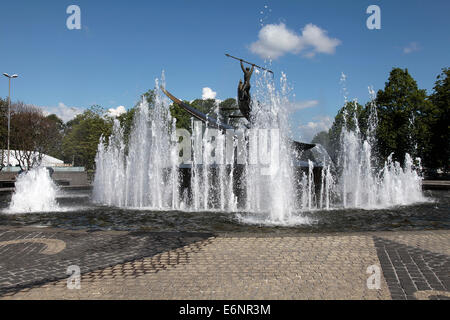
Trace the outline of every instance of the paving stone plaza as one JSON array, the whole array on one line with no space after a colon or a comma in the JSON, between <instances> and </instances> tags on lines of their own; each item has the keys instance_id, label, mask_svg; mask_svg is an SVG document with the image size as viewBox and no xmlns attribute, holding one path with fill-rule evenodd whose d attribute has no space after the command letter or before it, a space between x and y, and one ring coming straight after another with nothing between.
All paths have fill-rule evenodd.
<instances>
[{"instance_id":1,"label":"paving stone plaza","mask_svg":"<svg viewBox=\"0 0 450 320\"><path fill-rule=\"evenodd\" d=\"M0 299L227 299L372 299L445 300L450 298L450 230L283 235L182 233L112 232L104 231L92 232L57 229L0 227ZM79 283L69 271L69 266L78 266L80 271Z\"/></svg>"}]
</instances>

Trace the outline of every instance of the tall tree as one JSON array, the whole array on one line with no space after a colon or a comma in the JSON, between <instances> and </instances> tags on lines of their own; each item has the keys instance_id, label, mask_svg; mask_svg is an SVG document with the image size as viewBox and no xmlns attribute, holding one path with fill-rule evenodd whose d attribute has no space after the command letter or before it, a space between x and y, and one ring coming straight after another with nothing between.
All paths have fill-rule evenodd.
<instances>
[{"instance_id":1,"label":"tall tree","mask_svg":"<svg viewBox=\"0 0 450 320\"><path fill-rule=\"evenodd\" d=\"M64 156L64 160L69 163L73 161L75 166L83 166L88 170L92 170L95 165L95 158L100 137L103 135L108 139L111 133L112 125L113 122L111 118L105 117L105 110L99 106L93 106L66 124L66 130L62 145Z\"/></svg>"},{"instance_id":2,"label":"tall tree","mask_svg":"<svg viewBox=\"0 0 450 320\"><path fill-rule=\"evenodd\" d=\"M229 98L217 104L216 100L212 99L203 100L201 99L197 99L191 102L184 101L201 112L210 116L217 119L222 122L227 123L227 121L232 125L236 123L236 119L228 119L228 116L233 112L231 111L221 110L224 108L237 108L237 104L235 99ZM191 115L182 108L176 104L172 104L170 108L172 117L176 118L177 122L177 128L183 128L191 131Z\"/></svg>"},{"instance_id":3,"label":"tall tree","mask_svg":"<svg viewBox=\"0 0 450 320\"><path fill-rule=\"evenodd\" d=\"M330 140L329 133L326 131L321 131L316 134L312 140L311 143L315 144L319 144L322 145L330 154Z\"/></svg>"},{"instance_id":4,"label":"tall tree","mask_svg":"<svg viewBox=\"0 0 450 320\"><path fill-rule=\"evenodd\" d=\"M236 99L232 98L228 98L220 103L219 106L220 121L221 121L233 126L238 126L241 120L238 118L229 118L230 115L235 114L240 114L240 112L237 112L230 109L238 109L238 105Z\"/></svg>"},{"instance_id":5,"label":"tall tree","mask_svg":"<svg viewBox=\"0 0 450 320\"><path fill-rule=\"evenodd\" d=\"M44 154L48 154L51 148L51 142L58 138L58 127L56 122L45 116L40 108L19 102L12 106L11 123L11 150L13 150L14 156L22 169L28 169L40 165Z\"/></svg>"},{"instance_id":6,"label":"tall tree","mask_svg":"<svg viewBox=\"0 0 450 320\"><path fill-rule=\"evenodd\" d=\"M328 133L328 137L329 141L327 150L333 160L336 160L341 146L340 145L341 132L345 128L348 130L355 130L357 126L363 135L366 131L365 125L367 122L365 118L367 114L363 106L355 101L350 101L352 102L348 102L340 109L335 117L333 124Z\"/></svg>"},{"instance_id":7,"label":"tall tree","mask_svg":"<svg viewBox=\"0 0 450 320\"><path fill-rule=\"evenodd\" d=\"M65 125L62 119L60 119L56 114L51 114L46 117L51 125L50 129L51 133L49 135L48 145L48 149L47 154L58 159L62 159L63 155L62 144Z\"/></svg>"},{"instance_id":8,"label":"tall tree","mask_svg":"<svg viewBox=\"0 0 450 320\"><path fill-rule=\"evenodd\" d=\"M131 132L133 127L135 115L136 113L136 107L130 108L132 109L127 110L127 112L117 117L117 119L120 123L121 127L123 128L124 142L127 147L128 143Z\"/></svg>"},{"instance_id":9,"label":"tall tree","mask_svg":"<svg viewBox=\"0 0 450 320\"><path fill-rule=\"evenodd\" d=\"M7 149L7 124L8 120L7 116L8 108L8 99L4 99L0 98L0 172L5 165L5 151L3 151Z\"/></svg>"},{"instance_id":10,"label":"tall tree","mask_svg":"<svg viewBox=\"0 0 450 320\"><path fill-rule=\"evenodd\" d=\"M426 117L428 117L432 108L431 104L427 99L426 90L419 89L416 82L410 74L407 69L393 68L383 90L379 90L377 94L376 101L378 110L379 124L377 129L378 149L381 157L385 158L394 152L394 159L403 163L406 152L413 156L417 156L424 157L427 152L429 132Z\"/></svg>"},{"instance_id":11,"label":"tall tree","mask_svg":"<svg viewBox=\"0 0 450 320\"><path fill-rule=\"evenodd\" d=\"M438 77L434 87L434 91L430 97L434 107L431 117L430 126L431 135L430 140L430 148L427 163L433 168L442 168L446 173L450 172L450 68L444 68Z\"/></svg>"},{"instance_id":12,"label":"tall tree","mask_svg":"<svg viewBox=\"0 0 450 320\"><path fill-rule=\"evenodd\" d=\"M176 127L179 128L183 128L189 130L187 131L191 131L191 117L183 108L176 104L172 104L170 107L170 111L172 116L176 119ZM189 102L187 101L183 101L187 103Z\"/></svg>"}]
</instances>

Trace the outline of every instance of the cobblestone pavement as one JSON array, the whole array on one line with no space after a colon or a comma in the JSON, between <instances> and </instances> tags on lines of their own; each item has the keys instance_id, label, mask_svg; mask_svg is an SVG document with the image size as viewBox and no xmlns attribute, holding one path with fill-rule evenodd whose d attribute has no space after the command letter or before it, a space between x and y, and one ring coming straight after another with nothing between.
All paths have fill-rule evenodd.
<instances>
[{"instance_id":1,"label":"cobblestone pavement","mask_svg":"<svg viewBox=\"0 0 450 320\"><path fill-rule=\"evenodd\" d=\"M226 234L102 232L80 232L45 229L19 228L0 228L0 299L356 299L450 299L450 231L388 232L286 235ZM67 266L76 265L81 269L80 289L68 289Z\"/></svg>"}]
</instances>

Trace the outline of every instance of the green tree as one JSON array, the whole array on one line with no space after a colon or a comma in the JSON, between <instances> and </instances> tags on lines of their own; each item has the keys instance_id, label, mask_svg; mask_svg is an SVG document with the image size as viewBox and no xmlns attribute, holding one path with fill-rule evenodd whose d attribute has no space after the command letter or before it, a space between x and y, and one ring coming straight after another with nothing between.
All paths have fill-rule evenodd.
<instances>
[{"instance_id":1,"label":"green tree","mask_svg":"<svg viewBox=\"0 0 450 320\"><path fill-rule=\"evenodd\" d=\"M218 106L214 99L206 99L208 100L197 99L191 102L183 101L195 108L201 112L219 120L219 121L233 125L237 121L234 119L228 119L228 116L234 111L226 110L221 110L224 108L237 108L237 104L235 99L231 98L222 101ZM176 118L177 122L177 128L184 128L191 132L191 115L187 112L181 107L176 104L172 104L170 108L171 113L172 117Z\"/></svg>"},{"instance_id":2,"label":"green tree","mask_svg":"<svg viewBox=\"0 0 450 320\"><path fill-rule=\"evenodd\" d=\"M63 153L62 144L64 133L65 125L63 121L58 117L54 114L51 114L46 117L50 124L51 132L49 136L48 145L48 155L49 155L58 159L63 159Z\"/></svg>"},{"instance_id":3,"label":"green tree","mask_svg":"<svg viewBox=\"0 0 450 320\"><path fill-rule=\"evenodd\" d=\"M320 131L322 132L318 132L313 138L311 143L315 144L319 144L322 145L330 154L330 137L328 132L326 131Z\"/></svg>"},{"instance_id":4,"label":"green tree","mask_svg":"<svg viewBox=\"0 0 450 320\"><path fill-rule=\"evenodd\" d=\"M4 99L0 98L0 172L4 165L4 158L5 154L4 150L8 149L7 148L7 124L8 120L7 116L8 110L8 98Z\"/></svg>"},{"instance_id":5,"label":"green tree","mask_svg":"<svg viewBox=\"0 0 450 320\"><path fill-rule=\"evenodd\" d=\"M18 102L11 106L11 134L10 138L11 144L10 146L15 158L22 169L28 169L40 164L45 153L49 154L53 144L59 140L59 129L58 125L53 118L47 118L41 109L32 105L27 105L21 102Z\"/></svg>"},{"instance_id":6,"label":"green tree","mask_svg":"<svg viewBox=\"0 0 450 320\"><path fill-rule=\"evenodd\" d=\"M134 107L130 109L125 113L117 117L117 119L120 123L121 127L123 128L124 142L127 147L128 143L132 128L133 128L135 114L136 112L136 107Z\"/></svg>"},{"instance_id":7,"label":"green tree","mask_svg":"<svg viewBox=\"0 0 450 320\"><path fill-rule=\"evenodd\" d=\"M176 127L179 128L183 128L188 130L191 131L191 118L190 114L186 112L183 108L176 104L172 104L170 107L170 111L172 116L176 119ZM185 101L183 102L187 103L189 102Z\"/></svg>"},{"instance_id":8,"label":"green tree","mask_svg":"<svg viewBox=\"0 0 450 320\"><path fill-rule=\"evenodd\" d=\"M419 156L423 158L427 152L429 136L428 118L433 107L427 99L426 90L418 89L417 83L409 73L407 69L393 68L383 90L378 91L376 99L379 122L377 130L378 150L381 157L386 158L389 154L394 153L394 159L403 163L405 154L408 153L414 156Z\"/></svg>"},{"instance_id":9,"label":"green tree","mask_svg":"<svg viewBox=\"0 0 450 320\"><path fill-rule=\"evenodd\" d=\"M348 130L354 131L358 125L363 138L365 138L366 126L367 122L366 117L367 117L367 113L364 107L355 101L351 101L353 102L348 102L340 109L335 117L333 124L328 133L328 147L329 148L325 147L333 160L336 160L340 147L340 140L342 129L345 128Z\"/></svg>"},{"instance_id":10,"label":"green tree","mask_svg":"<svg viewBox=\"0 0 450 320\"><path fill-rule=\"evenodd\" d=\"M200 99L196 99L190 103L191 106L195 108L201 112L205 114L213 114L217 107L216 101L213 99L208 99L204 100Z\"/></svg>"},{"instance_id":11,"label":"green tree","mask_svg":"<svg viewBox=\"0 0 450 320\"><path fill-rule=\"evenodd\" d=\"M434 91L430 97L434 107L430 118L430 146L426 163L433 168L443 168L447 174L450 170L450 68L443 68L441 74L437 76L437 81L435 82Z\"/></svg>"},{"instance_id":12,"label":"green tree","mask_svg":"<svg viewBox=\"0 0 450 320\"><path fill-rule=\"evenodd\" d=\"M229 109L238 109L238 105L236 99L232 98L228 98L220 103L219 105L220 109L220 119L221 121L233 126L237 126L239 124L240 120L241 119L235 118L229 118L230 115L235 114L235 112L237 112ZM240 112L236 113L236 114L240 114Z\"/></svg>"},{"instance_id":13,"label":"green tree","mask_svg":"<svg viewBox=\"0 0 450 320\"><path fill-rule=\"evenodd\" d=\"M98 106L93 106L67 123L62 145L63 153L65 162L72 162L73 160L75 166L83 166L88 170L92 170L95 165L95 158L97 151L100 136L104 136L106 140L110 137L113 122L111 118L105 117L105 110Z\"/></svg>"},{"instance_id":14,"label":"green tree","mask_svg":"<svg viewBox=\"0 0 450 320\"><path fill-rule=\"evenodd\" d=\"M142 95L141 98L145 98L148 103L150 107L154 104L156 95L156 93L154 89L150 89Z\"/></svg>"}]
</instances>

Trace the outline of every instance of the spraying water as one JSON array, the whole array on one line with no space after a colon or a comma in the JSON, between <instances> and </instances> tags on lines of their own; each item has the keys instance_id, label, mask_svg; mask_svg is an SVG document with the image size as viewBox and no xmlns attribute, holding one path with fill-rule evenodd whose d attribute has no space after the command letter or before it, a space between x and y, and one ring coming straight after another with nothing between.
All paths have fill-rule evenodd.
<instances>
[{"instance_id":1,"label":"spraying water","mask_svg":"<svg viewBox=\"0 0 450 320\"><path fill-rule=\"evenodd\" d=\"M93 194L93 201L112 206L142 208L150 208L156 210L179 209L180 205L179 197L178 178L177 147L173 140L174 124L170 115L168 102L164 100L159 90L157 90L151 106L144 97L137 108L128 146L128 152L126 152L123 132L118 121L114 121L113 132L106 147L104 137L99 144L96 160L96 170Z\"/></svg>"},{"instance_id":2,"label":"spraying water","mask_svg":"<svg viewBox=\"0 0 450 320\"><path fill-rule=\"evenodd\" d=\"M276 92L274 84L267 75L262 75L259 80L258 106L254 108L254 126L265 130L247 130L237 131L231 136L216 129L210 128L197 121L193 121L191 138L192 156L187 163L190 173L189 190L184 190L180 183L182 173L178 162L179 148L177 144L176 124L169 111L170 104L164 99L157 82L155 89L155 97L151 106L145 99L140 103L136 111L127 151L125 146L123 132L118 121L114 123L113 132L107 143L102 138L98 148L93 196L94 202L121 207L149 208L154 210L235 211L261 212L273 220L283 220L289 216L294 204L291 179L292 162L289 156L290 152L282 128L286 127L287 119L282 117L282 108L286 103L284 95ZM282 85L286 84L286 76L282 75ZM226 147L232 146L233 152L226 152ZM244 161L238 164L237 157ZM238 193L242 195L238 202Z\"/></svg>"},{"instance_id":3,"label":"spraying water","mask_svg":"<svg viewBox=\"0 0 450 320\"><path fill-rule=\"evenodd\" d=\"M114 122L113 132L107 144L103 138L98 148L93 196L95 202L117 207L147 208L153 210L217 211L237 213L237 218L244 222L281 225L309 223L303 212L314 210L331 210L337 208L382 208L424 201L421 189L421 179L413 160L408 154L403 167L389 158L383 166L378 166L373 155L377 118L375 104L371 106L368 129L363 138L356 116L353 120L356 125L351 130L345 122L340 135L340 148L337 164L333 164L325 149L319 145L313 151L315 161L309 160L299 173L294 164L293 154L288 139L290 132L286 107L289 103L289 92L285 73L280 80L281 91L276 89L274 81L264 73L257 73L252 110L253 127L259 130L238 129L231 137L219 130L208 127L197 121L192 121L192 133L188 142L193 154L181 167L179 161L179 136L176 130L176 123L170 114L170 104L159 89L158 80L155 87L155 96L151 105L144 99L137 108L127 147L119 121ZM344 94L346 102L348 94L344 86ZM226 152L231 144L233 152ZM190 173L185 179L186 170Z\"/></svg>"},{"instance_id":4,"label":"spraying water","mask_svg":"<svg viewBox=\"0 0 450 320\"><path fill-rule=\"evenodd\" d=\"M350 112L353 116L354 129L350 130L347 122L348 112L345 108L343 116L344 122L340 137L340 150L338 154L338 162L337 184L330 174L330 169L327 165L322 173L321 198L319 208L330 209L329 203L333 203L333 207L376 209L427 201L422 192L422 177L418 174L421 170L420 159L416 159L415 163L410 155L406 153L403 167L400 163L392 161L392 154L381 167L377 165L376 158L373 153L373 149L376 144L376 129L378 122L375 102L375 94L372 88L368 88L371 99L369 106L368 128L364 139L359 125L356 111L357 105L356 101L349 104L354 108ZM347 106L347 92L344 85L344 96ZM340 80L345 82L345 74Z\"/></svg>"},{"instance_id":5,"label":"spraying water","mask_svg":"<svg viewBox=\"0 0 450 320\"><path fill-rule=\"evenodd\" d=\"M363 140L358 130L351 131L343 128L341 135L341 143L342 149L340 153L341 172L338 178L338 183L335 190L341 203L344 208L363 208L367 209L380 208L385 208L397 205L405 205L426 200L422 193L421 178L415 169L421 165L415 166L410 155L406 154L404 166L402 167L400 163L392 161L392 154L386 161L383 167L380 170L373 166L372 146L368 140Z\"/></svg>"},{"instance_id":6,"label":"spraying water","mask_svg":"<svg viewBox=\"0 0 450 320\"><path fill-rule=\"evenodd\" d=\"M50 176L48 170L44 167L39 167L19 175L15 184L15 191L12 197L10 205L6 212L9 213L19 213L44 212L59 211L60 209L56 201L57 188Z\"/></svg>"},{"instance_id":7,"label":"spraying water","mask_svg":"<svg viewBox=\"0 0 450 320\"><path fill-rule=\"evenodd\" d=\"M288 89L286 75L283 73L280 79L281 90L277 92L274 81L266 72L257 74L256 81L256 93L253 102L252 112L253 124L258 130L249 134L249 163L246 172L247 211L259 213L261 217L272 223L282 223L288 221L295 210L296 205L293 181L294 176L292 151L288 142L289 130L286 107L288 103ZM252 161L254 157L258 158Z\"/></svg>"}]
</instances>

